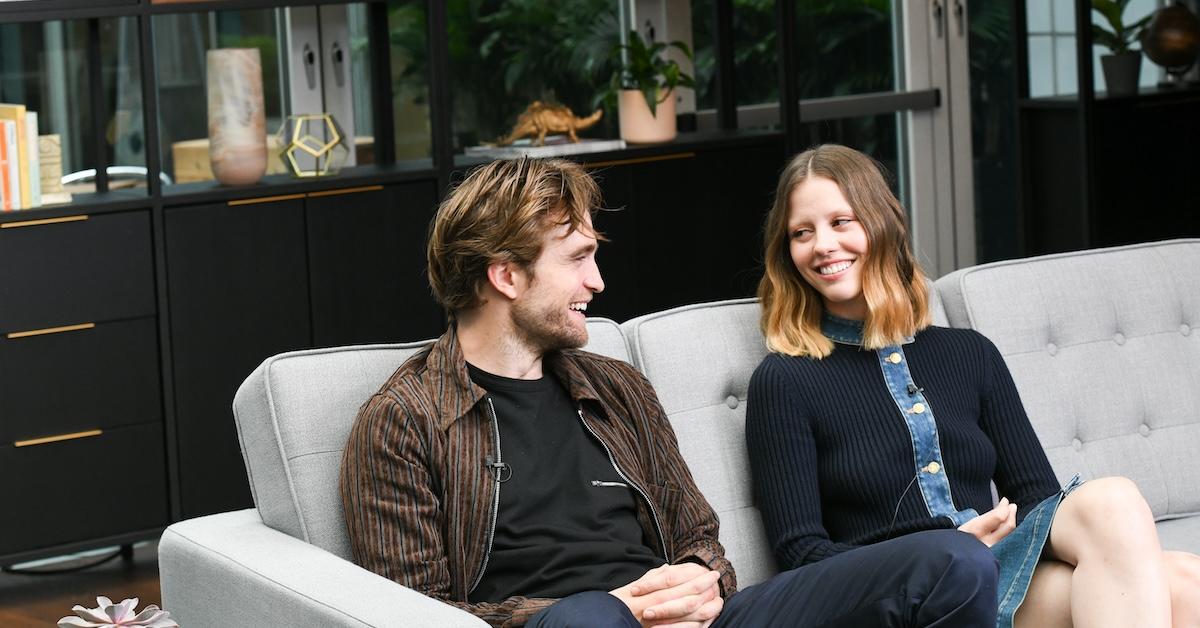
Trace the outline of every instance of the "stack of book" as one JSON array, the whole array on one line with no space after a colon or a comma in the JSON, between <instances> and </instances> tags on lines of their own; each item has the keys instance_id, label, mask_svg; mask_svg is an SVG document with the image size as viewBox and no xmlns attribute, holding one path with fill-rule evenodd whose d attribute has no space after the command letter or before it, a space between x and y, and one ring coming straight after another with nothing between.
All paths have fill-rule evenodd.
<instances>
[{"instance_id":1,"label":"stack of book","mask_svg":"<svg viewBox=\"0 0 1200 628\"><path fill-rule=\"evenodd\" d=\"M26 109L25 105L0 103L0 211L11 211L36 208L48 204L71 202L70 194L63 193L61 183L61 148L56 136L38 137L38 113ZM50 148L58 150L46 151L46 138L55 138ZM52 166L44 169L43 164Z\"/></svg>"}]
</instances>

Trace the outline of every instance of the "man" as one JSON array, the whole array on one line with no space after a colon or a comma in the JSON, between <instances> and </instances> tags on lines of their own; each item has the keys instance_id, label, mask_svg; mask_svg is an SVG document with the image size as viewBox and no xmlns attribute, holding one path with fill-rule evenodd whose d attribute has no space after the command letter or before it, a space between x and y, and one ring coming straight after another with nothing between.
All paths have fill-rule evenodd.
<instances>
[{"instance_id":1,"label":"man","mask_svg":"<svg viewBox=\"0 0 1200 628\"><path fill-rule=\"evenodd\" d=\"M971 536L950 529L914 535L849 552L782 575L738 593L734 572L718 541L718 518L694 484L664 412L648 382L627 363L576 350L586 343L585 309L604 286L595 258L599 236L590 219L600 200L597 185L578 165L562 160L497 161L474 170L443 202L431 226L428 256L430 285L450 316L450 329L430 348L408 360L361 409L343 456L341 488L354 558L360 565L410 588L473 613L495 626L725 626L882 625L927 626L995 625L997 567L989 551Z\"/></svg>"}]
</instances>

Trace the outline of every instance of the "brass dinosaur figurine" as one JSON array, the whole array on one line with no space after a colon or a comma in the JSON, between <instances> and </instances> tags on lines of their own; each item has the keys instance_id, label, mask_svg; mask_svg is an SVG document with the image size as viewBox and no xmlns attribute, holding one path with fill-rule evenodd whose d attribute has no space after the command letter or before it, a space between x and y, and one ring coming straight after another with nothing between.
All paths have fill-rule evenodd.
<instances>
[{"instance_id":1,"label":"brass dinosaur figurine","mask_svg":"<svg viewBox=\"0 0 1200 628\"><path fill-rule=\"evenodd\" d=\"M577 131L589 128L601 119L603 111L598 109L585 118L576 117L567 106L555 104L549 104L534 100L518 118L512 130L508 135L497 140L495 146L507 146L519 139L536 136L534 145L542 146L547 133L566 133L571 142L579 142Z\"/></svg>"}]
</instances>

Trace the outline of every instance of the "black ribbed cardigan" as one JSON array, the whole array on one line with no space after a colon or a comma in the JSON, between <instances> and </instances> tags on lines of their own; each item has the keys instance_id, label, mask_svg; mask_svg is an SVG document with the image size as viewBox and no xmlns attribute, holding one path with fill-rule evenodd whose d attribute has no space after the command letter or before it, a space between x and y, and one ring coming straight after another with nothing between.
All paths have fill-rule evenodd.
<instances>
[{"instance_id":1,"label":"black ribbed cardigan","mask_svg":"<svg viewBox=\"0 0 1200 628\"><path fill-rule=\"evenodd\" d=\"M876 352L836 342L834 352L823 360L769 354L753 373L749 386L746 434L756 499L779 569L792 569L860 546L922 530L954 527L948 518L930 516L916 482L912 446L905 422L887 390ZM903 347L914 383L922 388L936 420L941 449L956 509L971 508L982 514L992 508L991 480L1001 494L1018 505L1018 519L1060 487L1029 420L1001 354L987 338L972 330L929 327Z\"/></svg>"}]
</instances>

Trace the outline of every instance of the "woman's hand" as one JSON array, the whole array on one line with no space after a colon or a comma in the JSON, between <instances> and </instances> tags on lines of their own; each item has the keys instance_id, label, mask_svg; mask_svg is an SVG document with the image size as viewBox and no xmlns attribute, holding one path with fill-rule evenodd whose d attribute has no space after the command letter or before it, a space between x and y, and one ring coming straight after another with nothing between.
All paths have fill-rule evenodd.
<instances>
[{"instance_id":1,"label":"woman's hand","mask_svg":"<svg viewBox=\"0 0 1200 628\"><path fill-rule=\"evenodd\" d=\"M1010 533L1016 526L1017 505L1010 503L1007 498L1002 498L995 508L988 512L978 516L963 524L958 529L973 535L990 548Z\"/></svg>"}]
</instances>

